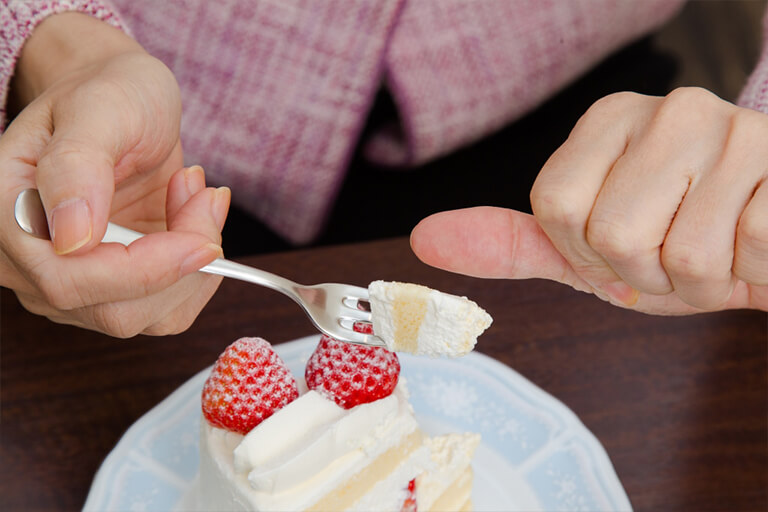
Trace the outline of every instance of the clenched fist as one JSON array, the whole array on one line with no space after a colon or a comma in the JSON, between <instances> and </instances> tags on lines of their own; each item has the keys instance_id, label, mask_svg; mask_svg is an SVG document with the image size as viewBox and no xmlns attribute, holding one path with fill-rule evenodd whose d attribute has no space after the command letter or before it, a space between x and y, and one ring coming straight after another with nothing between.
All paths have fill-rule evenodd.
<instances>
[{"instance_id":1,"label":"clenched fist","mask_svg":"<svg viewBox=\"0 0 768 512\"><path fill-rule=\"evenodd\" d=\"M608 96L595 103L578 122L566 142L552 155L541 171L530 194L534 216L497 208L478 208L439 213L422 221L412 232L412 248L424 262L449 270L484 277L553 279L593 293L617 305L655 314L683 314L731 308L768 308L768 115L733 105L700 88L681 88L662 98L623 92Z\"/></svg>"}]
</instances>

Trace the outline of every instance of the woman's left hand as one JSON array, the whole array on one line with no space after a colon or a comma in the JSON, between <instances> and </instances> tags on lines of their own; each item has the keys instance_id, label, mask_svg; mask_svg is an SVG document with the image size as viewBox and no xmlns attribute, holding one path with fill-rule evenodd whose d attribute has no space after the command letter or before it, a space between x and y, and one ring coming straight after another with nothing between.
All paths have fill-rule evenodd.
<instances>
[{"instance_id":1,"label":"woman's left hand","mask_svg":"<svg viewBox=\"0 0 768 512\"><path fill-rule=\"evenodd\" d=\"M479 277L552 279L595 294L615 304L640 311L659 314L682 314L736 308L768 309L768 115L735 106L702 89L681 88L662 98L628 93L611 94L595 103L578 122L566 142L553 154L542 169L531 192L532 216L510 210L484 207L440 213L423 220L412 232L412 249L426 264Z\"/></svg>"}]
</instances>

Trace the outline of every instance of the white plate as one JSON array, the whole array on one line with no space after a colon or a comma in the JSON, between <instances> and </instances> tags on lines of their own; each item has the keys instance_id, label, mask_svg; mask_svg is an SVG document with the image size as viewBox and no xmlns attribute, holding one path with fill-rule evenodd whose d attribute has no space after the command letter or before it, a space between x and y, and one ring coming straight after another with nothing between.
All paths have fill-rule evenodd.
<instances>
[{"instance_id":1,"label":"white plate","mask_svg":"<svg viewBox=\"0 0 768 512\"><path fill-rule=\"evenodd\" d=\"M402 375L406 377L417 418L426 431L433 434L454 431L476 431L483 436L474 460L475 482L473 490L473 502L477 511L546 510L631 510L631 505L602 446L571 411L560 402L506 366L484 355L474 352L461 359L431 359L400 355ZM96 475L85 505L85 510L166 511L174 509L188 489L197 471L201 389L210 370L206 369L192 378L141 418L128 430L105 460ZM318 340L318 335L275 346L277 351L295 375L303 376L304 366Z\"/></svg>"}]
</instances>

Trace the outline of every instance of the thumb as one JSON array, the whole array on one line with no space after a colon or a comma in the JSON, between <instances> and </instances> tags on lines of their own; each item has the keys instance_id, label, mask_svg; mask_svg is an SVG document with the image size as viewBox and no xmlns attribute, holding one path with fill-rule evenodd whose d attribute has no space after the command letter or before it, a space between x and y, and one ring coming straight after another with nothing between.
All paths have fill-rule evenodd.
<instances>
[{"instance_id":1,"label":"thumb","mask_svg":"<svg viewBox=\"0 0 768 512\"><path fill-rule=\"evenodd\" d=\"M111 162L103 155L91 148L77 147L70 143L67 151L59 150L49 153L51 159L41 160L38 166L37 186L47 213L50 232L55 252L59 254L67 254L84 247L90 248L98 243L106 228L114 187L114 181Z\"/></svg>"},{"instance_id":2,"label":"thumb","mask_svg":"<svg viewBox=\"0 0 768 512\"><path fill-rule=\"evenodd\" d=\"M584 291L591 289L575 272L564 258L554 247L533 216L512 210L493 207L477 207L438 213L424 219L413 229L411 236L411 247L417 257L427 264L446 270L476 277L517 279L542 278L557 281Z\"/></svg>"},{"instance_id":3,"label":"thumb","mask_svg":"<svg viewBox=\"0 0 768 512\"><path fill-rule=\"evenodd\" d=\"M50 138L38 159L36 173L36 184L46 211L54 249L59 254L69 254L83 247L91 248L99 243L105 231L110 213L115 184L114 170L116 162L126 146L126 124L117 109L109 109L109 102L94 101L87 109L82 109L76 114L65 108L53 112L54 127Z\"/></svg>"}]
</instances>

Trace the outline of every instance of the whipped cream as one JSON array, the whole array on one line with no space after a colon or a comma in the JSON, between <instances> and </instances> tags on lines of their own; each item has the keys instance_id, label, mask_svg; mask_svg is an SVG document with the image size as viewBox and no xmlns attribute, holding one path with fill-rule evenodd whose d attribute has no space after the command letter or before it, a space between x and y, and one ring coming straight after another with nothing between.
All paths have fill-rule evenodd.
<instances>
[{"instance_id":1,"label":"whipped cream","mask_svg":"<svg viewBox=\"0 0 768 512\"><path fill-rule=\"evenodd\" d=\"M462 481L462 477L469 473L470 464L475 451L481 440L480 434L474 433L452 433L425 439L425 444L429 449L433 466L432 470L421 475L417 480L417 510L430 510L447 489L453 487L456 491ZM471 479L468 487L458 500L457 506L470 499L471 487Z\"/></svg>"},{"instance_id":2,"label":"whipped cream","mask_svg":"<svg viewBox=\"0 0 768 512\"><path fill-rule=\"evenodd\" d=\"M314 391L308 391L263 422L245 436L231 433L202 422L201 464L197 505L205 509L225 508L235 510L303 510L313 505L344 482L352 478L383 453L398 445L418 428L408 397L405 379L401 377L395 391L388 397L346 410ZM423 446L411 454L392 476L401 486L403 479L402 471L409 471L405 481L416 476L431 464L428 448ZM366 503L378 503L382 509L396 509L403 500L385 483L374 487L365 498Z\"/></svg>"},{"instance_id":3,"label":"whipped cream","mask_svg":"<svg viewBox=\"0 0 768 512\"><path fill-rule=\"evenodd\" d=\"M473 350L478 338L492 323L492 317L474 302L464 297L443 293L421 285L409 283L374 281L368 286L374 334L383 340L389 349L419 355L459 357Z\"/></svg>"}]
</instances>

